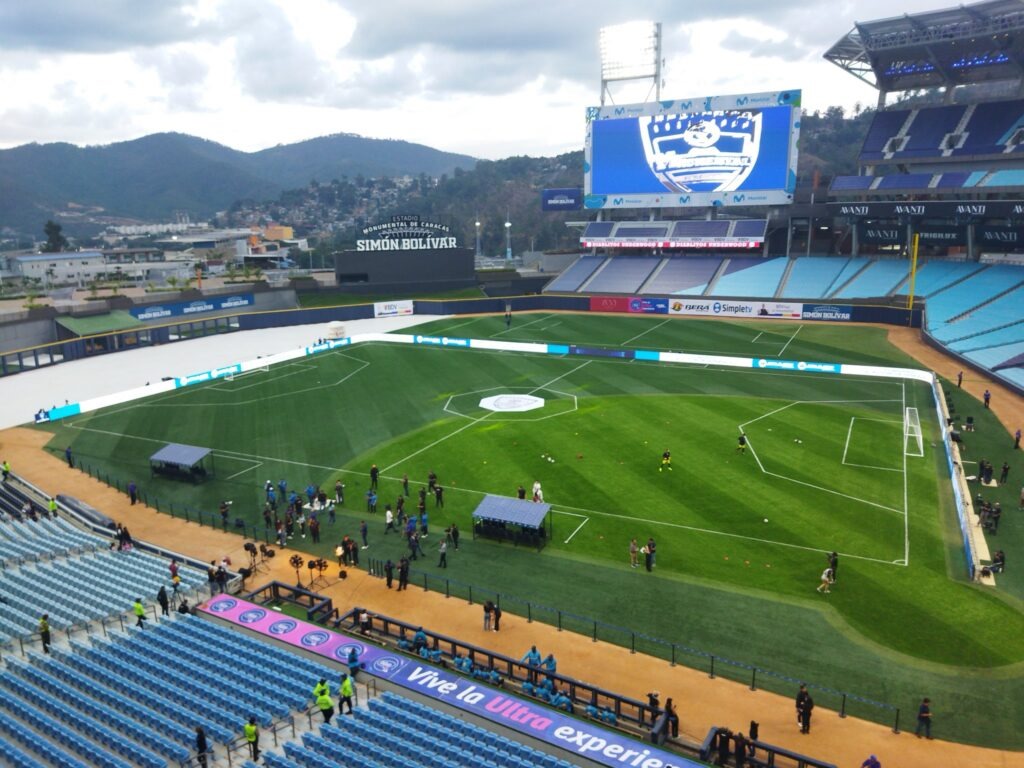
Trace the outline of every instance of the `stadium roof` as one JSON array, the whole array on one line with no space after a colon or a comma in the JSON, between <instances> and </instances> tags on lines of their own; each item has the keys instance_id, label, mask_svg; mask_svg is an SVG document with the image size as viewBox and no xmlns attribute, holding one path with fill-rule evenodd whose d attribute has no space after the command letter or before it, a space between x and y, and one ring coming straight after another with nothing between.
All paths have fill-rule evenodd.
<instances>
[{"instance_id":1,"label":"stadium roof","mask_svg":"<svg viewBox=\"0 0 1024 768\"><path fill-rule=\"evenodd\" d=\"M884 92L923 88L946 87L974 83L1024 79L1024 4L1019 0L991 0L970 5L868 22L857 22L852 30L825 53L823 57Z\"/></svg>"},{"instance_id":2,"label":"stadium roof","mask_svg":"<svg viewBox=\"0 0 1024 768\"><path fill-rule=\"evenodd\" d=\"M57 318L56 323L79 337L144 327L145 323L137 319L127 312L122 310L114 310L108 313L98 315L79 317L66 316Z\"/></svg>"}]
</instances>

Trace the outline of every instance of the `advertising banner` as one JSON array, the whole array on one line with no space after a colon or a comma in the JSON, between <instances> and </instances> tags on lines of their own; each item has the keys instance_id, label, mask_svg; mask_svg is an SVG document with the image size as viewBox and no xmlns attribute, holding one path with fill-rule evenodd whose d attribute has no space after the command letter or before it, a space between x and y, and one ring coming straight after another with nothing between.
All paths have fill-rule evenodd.
<instances>
[{"instance_id":1,"label":"advertising banner","mask_svg":"<svg viewBox=\"0 0 1024 768\"><path fill-rule=\"evenodd\" d=\"M906 240L906 227L896 222L859 222L858 227L858 236L861 243L881 245L903 245Z\"/></svg>"},{"instance_id":2,"label":"advertising banner","mask_svg":"<svg viewBox=\"0 0 1024 768\"><path fill-rule=\"evenodd\" d=\"M801 318L811 320L836 321L849 322L852 318L853 307L848 305L816 304L803 304Z\"/></svg>"},{"instance_id":3,"label":"advertising banner","mask_svg":"<svg viewBox=\"0 0 1024 768\"><path fill-rule=\"evenodd\" d=\"M558 188L542 190L541 201L541 207L542 211L579 210L583 207L583 196L581 188Z\"/></svg>"},{"instance_id":4,"label":"advertising banner","mask_svg":"<svg viewBox=\"0 0 1024 768\"><path fill-rule=\"evenodd\" d=\"M780 302L752 302L674 298L669 301L668 310L670 314L701 316L746 317L800 319L802 315L803 305L798 303Z\"/></svg>"},{"instance_id":5,"label":"advertising banner","mask_svg":"<svg viewBox=\"0 0 1024 768\"><path fill-rule=\"evenodd\" d=\"M368 674L387 680L400 687L470 713L489 721L607 766L632 766L636 768L699 768L696 763L588 722L581 721L540 704L473 681L454 673L297 619L232 596L221 595L200 606L199 610L274 640L317 655L341 665L346 665L350 650L355 649Z\"/></svg>"},{"instance_id":6,"label":"advertising banner","mask_svg":"<svg viewBox=\"0 0 1024 768\"><path fill-rule=\"evenodd\" d=\"M223 297L211 297L189 302L176 302L158 305L152 305L130 308L129 313L138 320L145 321L193 315L209 312L240 308L252 307L255 303L253 293Z\"/></svg>"},{"instance_id":7,"label":"advertising banner","mask_svg":"<svg viewBox=\"0 0 1024 768\"><path fill-rule=\"evenodd\" d=\"M921 244L932 245L964 246L967 242L966 227L951 225L929 225L921 225L916 231Z\"/></svg>"},{"instance_id":8,"label":"advertising banner","mask_svg":"<svg viewBox=\"0 0 1024 768\"><path fill-rule=\"evenodd\" d=\"M1002 250L1019 250L1024 248L1024 229L1016 227L994 226L976 226L975 231L976 241L980 244L994 248L998 247Z\"/></svg>"},{"instance_id":9,"label":"advertising banner","mask_svg":"<svg viewBox=\"0 0 1024 768\"><path fill-rule=\"evenodd\" d=\"M374 303L374 318L402 316L406 316L414 314L414 303L411 299L402 301L382 302Z\"/></svg>"},{"instance_id":10,"label":"advertising banner","mask_svg":"<svg viewBox=\"0 0 1024 768\"><path fill-rule=\"evenodd\" d=\"M775 370L826 373L837 374L841 372L842 364L834 363L828 363L782 360L777 360L760 358L753 360L752 367L765 370Z\"/></svg>"},{"instance_id":11,"label":"advertising banner","mask_svg":"<svg viewBox=\"0 0 1024 768\"><path fill-rule=\"evenodd\" d=\"M590 298L590 311L650 314L667 314L669 310L669 300L662 298L618 297L595 296Z\"/></svg>"}]
</instances>

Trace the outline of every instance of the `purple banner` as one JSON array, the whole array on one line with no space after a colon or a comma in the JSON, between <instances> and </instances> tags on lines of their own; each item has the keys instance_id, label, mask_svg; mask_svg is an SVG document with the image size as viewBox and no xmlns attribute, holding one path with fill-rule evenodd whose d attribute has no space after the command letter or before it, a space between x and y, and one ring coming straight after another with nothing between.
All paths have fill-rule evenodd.
<instances>
[{"instance_id":1,"label":"purple banner","mask_svg":"<svg viewBox=\"0 0 1024 768\"><path fill-rule=\"evenodd\" d=\"M495 723L607 766L638 768L700 768L700 764L645 744L613 731L560 713L530 700L511 695L486 686L480 686L461 676L364 643L358 640L235 597L218 596L197 607L199 611L343 664L347 662L350 649L356 649L367 673L387 680L401 687L449 704Z\"/></svg>"}]
</instances>

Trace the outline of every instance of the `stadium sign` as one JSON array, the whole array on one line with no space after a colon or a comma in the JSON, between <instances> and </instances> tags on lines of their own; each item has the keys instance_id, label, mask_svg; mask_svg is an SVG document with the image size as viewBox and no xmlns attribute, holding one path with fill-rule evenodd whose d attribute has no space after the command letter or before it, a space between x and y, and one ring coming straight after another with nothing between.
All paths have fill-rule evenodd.
<instances>
[{"instance_id":1,"label":"stadium sign","mask_svg":"<svg viewBox=\"0 0 1024 768\"><path fill-rule=\"evenodd\" d=\"M440 223L422 219L417 215L396 215L386 222L365 227L362 232L363 237L356 241L356 250L364 252L385 251L438 250L458 248L457 238L452 235L450 226Z\"/></svg>"},{"instance_id":2,"label":"stadium sign","mask_svg":"<svg viewBox=\"0 0 1024 768\"><path fill-rule=\"evenodd\" d=\"M582 208L583 204L582 190L579 188L555 188L542 190L541 207L542 211L573 210L578 210Z\"/></svg>"},{"instance_id":3,"label":"stadium sign","mask_svg":"<svg viewBox=\"0 0 1024 768\"><path fill-rule=\"evenodd\" d=\"M1004 218L1024 218L1024 200L1001 200L999 201L926 201L910 203L886 201L849 203L829 203L828 207L831 214L835 216L856 218L861 217L888 219L905 219L911 217L957 218L979 218L983 217Z\"/></svg>"},{"instance_id":4,"label":"stadium sign","mask_svg":"<svg viewBox=\"0 0 1024 768\"><path fill-rule=\"evenodd\" d=\"M807 320L834 321L847 322L852 320L852 307L847 305L818 305L804 304L802 309L801 318Z\"/></svg>"},{"instance_id":5,"label":"stadium sign","mask_svg":"<svg viewBox=\"0 0 1024 768\"><path fill-rule=\"evenodd\" d=\"M136 319L142 321L156 320L209 312L251 307L255 304L254 294L243 294L224 297L212 297L197 301L187 302L178 302L129 308L129 313Z\"/></svg>"}]
</instances>

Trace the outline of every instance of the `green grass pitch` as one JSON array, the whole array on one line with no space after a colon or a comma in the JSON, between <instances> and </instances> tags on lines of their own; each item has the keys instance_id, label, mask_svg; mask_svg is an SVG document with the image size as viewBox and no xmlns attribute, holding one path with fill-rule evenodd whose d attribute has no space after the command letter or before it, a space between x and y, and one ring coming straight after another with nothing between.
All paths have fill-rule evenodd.
<instances>
[{"instance_id":1,"label":"green grass pitch","mask_svg":"<svg viewBox=\"0 0 1024 768\"><path fill-rule=\"evenodd\" d=\"M1006 706L1006 723L977 715L993 697L1013 701L1024 653L1024 623L1019 600L966 583L930 387L900 380L666 364L577 356L553 356L374 343L351 347L240 377L165 394L53 425L55 450L69 442L79 459L125 482L133 478L151 498L213 512L221 499L234 499L232 515L260 521L264 481L285 478L300 491L311 481L332 490L337 477L346 482L346 508L318 546L292 544L328 556L342 533L356 534L371 462L382 469L380 509L398 496L402 474L409 474L414 493L433 469L446 489L444 510L428 505L435 534L455 520L469 539L471 511L485 493L508 494L539 479L553 511L554 536L541 555L479 540L450 555L449 576L786 674L910 708L921 694L944 703L944 734L967 741L1020 746L1020 703ZM733 322L537 313L517 316L509 329L501 317L453 318L416 327L425 334L746 356L907 366L913 364L885 343L883 329L776 322ZM217 479L196 487L149 477L147 457L167 441L214 447ZM479 407L480 398L503 392L543 397L543 409L499 414ZM631 537L658 542L657 572L630 569L626 547ZM917 408L923 426L924 456L906 455L902 420L907 407ZM382 510L371 522L371 554L396 557L403 551L398 537L382 538ZM839 580L829 596L814 592L829 550L840 552ZM661 452L672 450L673 471L659 472ZM740 429L750 438L746 454L736 452ZM435 557L419 566L434 571Z\"/></svg>"}]
</instances>

